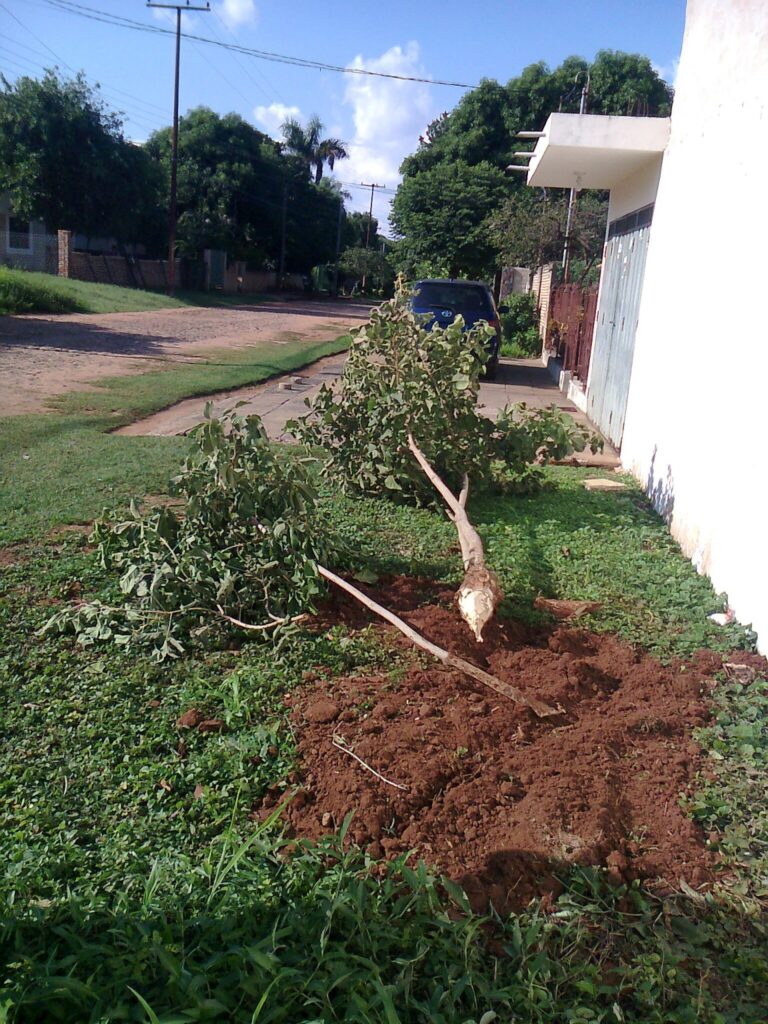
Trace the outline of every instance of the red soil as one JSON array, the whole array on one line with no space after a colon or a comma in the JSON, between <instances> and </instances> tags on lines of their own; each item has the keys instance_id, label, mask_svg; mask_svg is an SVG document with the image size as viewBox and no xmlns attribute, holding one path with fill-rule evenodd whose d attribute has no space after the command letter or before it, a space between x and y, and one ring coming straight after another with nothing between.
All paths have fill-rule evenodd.
<instances>
[{"instance_id":1,"label":"red soil","mask_svg":"<svg viewBox=\"0 0 768 1024\"><path fill-rule=\"evenodd\" d=\"M436 664L412 667L399 682L385 676L320 681L289 698L299 747L301 784L284 815L294 835L315 838L336 828L353 811L349 837L379 859L410 851L464 886L475 909L486 910L490 901L499 913L524 905L534 896L558 893L562 875L574 864L603 866L616 883L639 878L670 889L683 880L693 887L707 887L717 872L717 861L702 833L680 807L680 796L690 787L701 761L691 732L708 719L706 695L723 658L705 651L690 662L666 666L607 635L596 635L561 626L553 632L533 634L518 623L496 624L478 645L451 604L451 591L439 590L422 581L396 580L379 599L436 643L470 659L527 694L564 708L562 717L542 719L462 675ZM370 618L340 597L331 618L359 625ZM387 779L406 789L383 782L333 743L335 739ZM268 792L257 817L273 806L283 794Z\"/></svg>"}]
</instances>

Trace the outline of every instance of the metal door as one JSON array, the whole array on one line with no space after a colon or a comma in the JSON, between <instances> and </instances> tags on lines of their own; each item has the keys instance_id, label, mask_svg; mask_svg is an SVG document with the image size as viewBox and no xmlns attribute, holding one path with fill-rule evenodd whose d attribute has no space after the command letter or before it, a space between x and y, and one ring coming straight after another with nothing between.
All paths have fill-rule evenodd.
<instances>
[{"instance_id":1,"label":"metal door","mask_svg":"<svg viewBox=\"0 0 768 1024\"><path fill-rule=\"evenodd\" d=\"M588 387L588 416L616 448L621 447L633 361L635 338L646 260L653 206L649 206L610 224L606 246L599 304Z\"/></svg>"},{"instance_id":2,"label":"metal door","mask_svg":"<svg viewBox=\"0 0 768 1024\"><path fill-rule=\"evenodd\" d=\"M213 290L222 290L225 285L225 275L227 264L227 255L226 251L220 250L206 250L208 257L207 261L208 273L207 288Z\"/></svg>"}]
</instances>

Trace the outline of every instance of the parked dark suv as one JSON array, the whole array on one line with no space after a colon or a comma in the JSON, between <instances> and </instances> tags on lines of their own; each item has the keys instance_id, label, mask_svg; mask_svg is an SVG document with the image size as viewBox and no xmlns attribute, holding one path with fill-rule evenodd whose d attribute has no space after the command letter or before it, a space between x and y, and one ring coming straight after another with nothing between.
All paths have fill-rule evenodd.
<instances>
[{"instance_id":1,"label":"parked dark suv","mask_svg":"<svg viewBox=\"0 0 768 1024\"><path fill-rule=\"evenodd\" d=\"M496 331L488 344L490 356L484 373L492 380L497 372L501 339L501 326L491 290L482 282L460 280L430 279L415 282L410 302L413 312L432 315L426 326L429 330L435 323L446 328L460 313L467 329L484 320Z\"/></svg>"}]
</instances>

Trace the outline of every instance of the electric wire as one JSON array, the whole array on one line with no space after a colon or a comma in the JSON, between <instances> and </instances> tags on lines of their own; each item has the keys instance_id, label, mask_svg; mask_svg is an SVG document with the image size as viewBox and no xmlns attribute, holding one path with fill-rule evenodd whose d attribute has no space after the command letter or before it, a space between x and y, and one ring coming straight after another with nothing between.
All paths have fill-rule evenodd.
<instances>
[{"instance_id":1,"label":"electric wire","mask_svg":"<svg viewBox=\"0 0 768 1024\"><path fill-rule=\"evenodd\" d=\"M365 68L337 65L315 59L303 58L247 47L234 43L230 43L189 32L182 32L182 37L262 60L310 69L442 86L465 89L474 89L474 85L454 81L376 71ZM172 29L140 22L73 2L73 0L42 0L49 6L73 15L115 26L153 34L168 35L176 35Z\"/></svg>"},{"instance_id":2,"label":"electric wire","mask_svg":"<svg viewBox=\"0 0 768 1024\"><path fill-rule=\"evenodd\" d=\"M0 43L0 52L11 56L2 56L2 64L13 65L23 74L38 74L40 70L47 70L46 66L24 55L19 54ZM121 114L128 115L132 123L146 131L152 133L164 127L160 122L156 115L142 111L126 110L117 112ZM154 123L150 123L144 118L155 118ZM103 91L108 92L106 86Z\"/></svg>"}]
</instances>

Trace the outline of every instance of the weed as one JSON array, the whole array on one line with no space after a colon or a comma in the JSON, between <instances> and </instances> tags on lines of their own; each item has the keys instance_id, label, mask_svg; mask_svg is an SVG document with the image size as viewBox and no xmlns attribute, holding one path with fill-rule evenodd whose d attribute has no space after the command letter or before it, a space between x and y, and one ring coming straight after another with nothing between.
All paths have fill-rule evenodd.
<instances>
[{"instance_id":1,"label":"weed","mask_svg":"<svg viewBox=\"0 0 768 1024\"><path fill-rule=\"evenodd\" d=\"M699 732L698 739L708 755L706 766L693 797L687 803L689 811L709 835L711 843L737 871L737 875L726 883L734 893L765 899L768 895L768 809L765 798L765 781L768 770L768 679L759 676L747 683L734 679L721 681L714 695L715 718L712 724Z\"/></svg>"}]
</instances>

